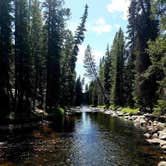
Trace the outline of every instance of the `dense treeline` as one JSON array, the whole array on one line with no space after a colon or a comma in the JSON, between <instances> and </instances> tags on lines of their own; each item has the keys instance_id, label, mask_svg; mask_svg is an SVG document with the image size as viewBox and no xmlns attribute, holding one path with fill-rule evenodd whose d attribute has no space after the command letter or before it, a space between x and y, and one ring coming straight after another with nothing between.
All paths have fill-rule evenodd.
<instances>
[{"instance_id":1,"label":"dense treeline","mask_svg":"<svg viewBox=\"0 0 166 166\"><path fill-rule=\"evenodd\" d=\"M75 64L77 59L78 49L79 45L83 43L84 37L85 27L88 11L87 5L85 6L85 10L75 34L74 36L71 31L66 28L66 24L70 14L70 9L64 7L64 0L46 0L41 2L38 0L1 0L0 3L0 114L0 118L3 119L8 118L12 114L15 119L29 119L36 108L44 109L49 112L62 106L78 105L81 102L76 100L79 90L83 90L79 86L79 78L76 82Z\"/></svg>"},{"instance_id":2,"label":"dense treeline","mask_svg":"<svg viewBox=\"0 0 166 166\"><path fill-rule=\"evenodd\" d=\"M89 98L90 104L97 105L102 105L106 104L102 91L97 80L99 76L101 84L104 88L105 94L109 94L110 105L117 107L124 107L139 108L144 111L148 110L151 111L159 111L163 112L166 111L166 42L166 0L131 0L129 11L127 31L127 38L125 38L121 28L115 35L111 49L107 46L106 52L104 58L100 61L98 76L91 82L87 91Z\"/></svg>"}]
</instances>

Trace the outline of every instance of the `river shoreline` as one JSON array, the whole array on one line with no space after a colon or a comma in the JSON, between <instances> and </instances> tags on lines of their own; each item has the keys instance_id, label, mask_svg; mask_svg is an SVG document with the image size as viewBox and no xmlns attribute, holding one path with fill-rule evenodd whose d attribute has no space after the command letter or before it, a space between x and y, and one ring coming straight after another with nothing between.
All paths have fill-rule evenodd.
<instances>
[{"instance_id":1,"label":"river shoreline","mask_svg":"<svg viewBox=\"0 0 166 166\"><path fill-rule=\"evenodd\" d=\"M124 120L131 121L134 125L136 127L143 129L145 138L148 143L151 144L157 145L162 149L163 153L166 153L166 117L162 116L155 116L151 114L145 114L131 115L127 113L124 113L120 111L104 110L106 109L96 108L91 108L92 110L92 112L101 112L110 116L120 118Z\"/></svg>"}]
</instances>

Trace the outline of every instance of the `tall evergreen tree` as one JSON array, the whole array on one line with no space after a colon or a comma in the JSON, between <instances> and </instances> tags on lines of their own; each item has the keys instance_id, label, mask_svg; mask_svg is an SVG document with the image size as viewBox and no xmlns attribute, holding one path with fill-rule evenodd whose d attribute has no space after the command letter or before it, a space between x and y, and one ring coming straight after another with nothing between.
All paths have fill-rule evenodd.
<instances>
[{"instance_id":1,"label":"tall evergreen tree","mask_svg":"<svg viewBox=\"0 0 166 166\"><path fill-rule=\"evenodd\" d=\"M29 10L27 0L15 0L15 81L15 97L16 103L15 101L16 117L17 117L21 118L22 116L27 117L29 116L32 109L32 95L33 97L32 88L32 67L33 63L31 54L30 53L30 35L29 14ZM26 115L28 116L23 116Z\"/></svg>"},{"instance_id":2,"label":"tall evergreen tree","mask_svg":"<svg viewBox=\"0 0 166 166\"><path fill-rule=\"evenodd\" d=\"M114 74L113 77L112 94L111 95L113 104L120 106L123 106L124 104L123 95L124 97L124 86L123 88L124 82L124 76L123 78L124 72L124 35L122 30L121 27L118 33L116 33L116 34L113 45L112 52L113 59L112 61L113 71L114 69L113 74Z\"/></svg>"},{"instance_id":3,"label":"tall evergreen tree","mask_svg":"<svg viewBox=\"0 0 166 166\"><path fill-rule=\"evenodd\" d=\"M48 44L47 63L47 86L46 99L46 103L47 109L50 109L55 108L59 105L60 101L59 102L60 84L60 59L63 41L64 28L65 24L65 17L69 15L69 10L63 8L63 4L64 4L63 0L46 0L45 5L46 15L46 19L48 35Z\"/></svg>"},{"instance_id":4,"label":"tall evergreen tree","mask_svg":"<svg viewBox=\"0 0 166 166\"><path fill-rule=\"evenodd\" d=\"M133 50L132 52L130 48L129 50L125 50L125 54L126 54L125 58L124 73L124 98L125 106L135 107L134 106L134 98L133 94L135 86L134 82L135 78L135 71L136 73L135 66L135 55Z\"/></svg>"},{"instance_id":5,"label":"tall evergreen tree","mask_svg":"<svg viewBox=\"0 0 166 166\"><path fill-rule=\"evenodd\" d=\"M32 19L31 31L31 52L34 62L34 98L34 102L36 99L39 103L38 106L43 107L44 98L44 94L43 94L45 82L44 81L44 74L45 58L42 51L43 44L42 19L40 6L40 2L37 0L33 0L31 6L32 4L31 15Z\"/></svg>"},{"instance_id":6,"label":"tall evergreen tree","mask_svg":"<svg viewBox=\"0 0 166 166\"><path fill-rule=\"evenodd\" d=\"M111 58L111 54L109 49L109 45L108 45L106 50L105 57L104 73L104 87L106 92L108 96L110 96L111 88L112 84L111 86L111 75L112 67L111 62L112 62ZM109 98L110 100L110 97Z\"/></svg>"},{"instance_id":7,"label":"tall evergreen tree","mask_svg":"<svg viewBox=\"0 0 166 166\"><path fill-rule=\"evenodd\" d=\"M11 0L1 0L0 3L0 110L1 118L3 118L9 114L10 110L10 104L11 100L10 96L12 95L11 92L9 73L10 67L11 49L11 23L12 19L11 14Z\"/></svg>"},{"instance_id":8,"label":"tall evergreen tree","mask_svg":"<svg viewBox=\"0 0 166 166\"><path fill-rule=\"evenodd\" d=\"M105 86L105 57L104 57L102 58L101 59L99 65L99 79L103 88L105 92L106 94L107 93L107 95L109 94L106 92ZM97 88L98 94L98 105L103 105L108 101L104 101L107 99L105 99L103 94L100 88L99 89L97 85L98 90Z\"/></svg>"},{"instance_id":9,"label":"tall evergreen tree","mask_svg":"<svg viewBox=\"0 0 166 166\"><path fill-rule=\"evenodd\" d=\"M83 98L82 86L81 79L79 76L76 81L75 90L75 104L76 106L80 106L82 104Z\"/></svg>"},{"instance_id":10,"label":"tall evergreen tree","mask_svg":"<svg viewBox=\"0 0 166 166\"><path fill-rule=\"evenodd\" d=\"M74 70L72 73L72 67L70 65L71 60L72 62L73 54L73 41L74 39L71 31L67 30L65 34L65 41L62 53L61 64L61 102L62 102L61 104L66 106L70 106L74 104L74 93L75 85L76 73ZM65 100L65 101L63 100L64 98Z\"/></svg>"},{"instance_id":11,"label":"tall evergreen tree","mask_svg":"<svg viewBox=\"0 0 166 166\"><path fill-rule=\"evenodd\" d=\"M84 40L85 36L85 32L86 30L85 26L88 15L88 6L86 3L85 8L85 10L83 16L81 18L81 22L76 31L76 33L74 39L74 45L73 52L73 56L70 66L72 67L71 69L72 73L74 72L77 59L77 57L79 50L79 45L81 45Z\"/></svg>"},{"instance_id":12,"label":"tall evergreen tree","mask_svg":"<svg viewBox=\"0 0 166 166\"><path fill-rule=\"evenodd\" d=\"M148 99L152 91L151 87L148 86L149 82L145 80L144 74L148 67L150 66L151 62L148 53L147 54L146 50L148 47L148 41L149 39L153 40L157 37L158 31L158 25L156 20L151 17L151 1L147 0L139 0L141 1L135 0L131 0L131 5L129 9L129 27L128 25L129 42L131 50L131 55L136 57L135 58L136 71L135 84L135 98L139 106L145 107L147 106L152 107L152 102L148 102ZM148 91L145 91L144 87L148 87L145 89Z\"/></svg>"},{"instance_id":13,"label":"tall evergreen tree","mask_svg":"<svg viewBox=\"0 0 166 166\"><path fill-rule=\"evenodd\" d=\"M166 1L158 0L157 1L153 1L153 13L154 17L158 18L159 20L160 33L158 37L155 41L149 41L148 53L149 53L152 64L148 69L146 72L146 77L147 79L152 81L153 89L155 90L151 96L152 99L155 99L155 101L153 101L153 107L156 103L157 100L157 106L159 110L157 110L162 112L160 113L165 113L166 111L166 66L166 36L165 32L166 28Z\"/></svg>"}]
</instances>

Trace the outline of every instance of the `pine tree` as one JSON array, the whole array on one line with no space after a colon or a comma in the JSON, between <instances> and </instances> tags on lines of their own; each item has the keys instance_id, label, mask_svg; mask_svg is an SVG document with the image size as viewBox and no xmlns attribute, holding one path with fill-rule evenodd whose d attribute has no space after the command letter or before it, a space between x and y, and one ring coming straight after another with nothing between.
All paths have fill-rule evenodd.
<instances>
[{"instance_id":1,"label":"pine tree","mask_svg":"<svg viewBox=\"0 0 166 166\"><path fill-rule=\"evenodd\" d=\"M74 103L74 98L73 93L74 95L75 86L76 74L74 70L74 74L72 71L72 67L70 65L72 60L73 54L73 42L74 38L71 31L67 30L65 34L65 42L62 53L61 64L61 101L62 101L61 105L70 106L72 106ZM65 98L65 102L64 100Z\"/></svg>"},{"instance_id":2,"label":"pine tree","mask_svg":"<svg viewBox=\"0 0 166 166\"><path fill-rule=\"evenodd\" d=\"M109 49L109 45L108 45L106 50L105 57L104 73L104 87L108 97L109 95L110 97L111 89L111 85L112 87L111 82L111 75L112 67L111 62L112 62L111 58L111 54Z\"/></svg>"},{"instance_id":3,"label":"pine tree","mask_svg":"<svg viewBox=\"0 0 166 166\"><path fill-rule=\"evenodd\" d=\"M98 89L100 89L100 93L103 95L104 99L106 102L106 107L109 107L110 103L109 102L109 97L105 91L102 81L103 80L100 80L98 72L97 72L95 60L93 56L91 50L91 48L88 44L86 51L85 49L84 63L84 67L86 70L85 76L89 77L90 79L95 80L96 84L97 82Z\"/></svg>"},{"instance_id":4,"label":"pine tree","mask_svg":"<svg viewBox=\"0 0 166 166\"><path fill-rule=\"evenodd\" d=\"M125 106L135 107L134 106L134 98L133 94L135 86L134 87L135 73L135 59L134 50L132 53L131 49L125 51L126 57L125 55L126 60L125 58L124 73L124 98Z\"/></svg>"},{"instance_id":5,"label":"pine tree","mask_svg":"<svg viewBox=\"0 0 166 166\"><path fill-rule=\"evenodd\" d=\"M37 0L33 0L32 2L31 17L32 15L31 35L31 53L34 60L34 98L34 102L36 99L39 103L38 106L43 107L44 97L44 96L43 92L45 83L44 80L44 74L45 58L42 52L43 43L42 20L40 5L39 1Z\"/></svg>"},{"instance_id":6,"label":"pine tree","mask_svg":"<svg viewBox=\"0 0 166 166\"><path fill-rule=\"evenodd\" d=\"M46 15L46 19L48 35L48 44L47 63L47 83L46 102L46 107L51 110L54 108L58 107L60 98L59 93L60 95L60 60L62 48L65 22L65 17L69 15L69 10L63 8L63 1L61 0L46 0L45 5Z\"/></svg>"},{"instance_id":7,"label":"pine tree","mask_svg":"<svg viewBox=\"0 0 166 166\"><path fill-rule=\"evenodd\" d=\"M124 72L123 74L124 66L124 38L123 31L120 29L118 33L116 33L115 37L111 54L112 54L113 58L112 62L113 70L114 70L113 73L112 93L111 96L113 104L119 106L123 106L124 104L123 95L124 97L124 86L123 88L124 80L124 76L123 78Z\"/></svg>"},{"instance_id":8,"label":"pine tree","mask_svg":"<svg viewBox=\"0 0 166 166\"><path fill-rule=\"evenodd\" d=\"M158 31L158 24L156 20L151 17L151 1L145 0L139 0L141 1L135 0L131 0L131 5L129 9L129 20L128 33L129 43L131 51L131 56L135 56L136 57L132 59L134 60L135 59L136 70L135 85L135 93L134 97L138 105L142 107L152 107L152 103L147 100L152 92L151 86L150 88L149 85L150 82L145 80L144 72L145 74L145 72L151 64L151 62L148 53L147 54L146 50L148 47L148 40L153 40L157 37ZM147 91L144 90L145 86L146 87L150 89L146 89Z\"/></svg>"},{"instance_id":9,"label":"pine tree","mask_svg":"<svg viewBox=\"0 0 166 166\"><path fill-rule=\"evenodd\" d=\"M11 94L12 96L11 90L9 74L10 68L11 50L11 27L11 23L12 19L11 14L11 0L1 0L0 3L0 112L1 116L0 117L3 118L7 116L10 112L11 104Z\"/></svg>"},{"instance_id":10,"label":"pine tree","mask_svg":"<svg viewBox=\"0 0 166 166\"><path fill-rule=\"evenodd\" d=\"M28 118L32 109L32 95L33 97L32 88L32 71L33 73L32 67L33 63L31 54L30 53L30 35L29 12L28 7L27 0L15 0L15 100L16 118L19 118L24 117Z\"/></svg>"},{"instance_id":11,"label":"pine tree","mask_svg":"<svg viewBox=\"0 0 166 166\"><path fill-rule=\"evenodd\" d=\"M82 104L83 98L82 86L81 79L79 76L76 81L75 88L75 106L80 106Z\"/></svg>"},{"instance_id":12,"label":"pine tree","mask_svg":"<svg viewBox=\"0 0 166 166\"><path fill-rule=\"evenodd\" d=\"M152 41L152 40L148 42L148 53L149 53L152 64L148 69L146 72L147 79L151 79L153 82L153 87L152 87L155 91L152 96L155 100L154 102L153 100L153 106L156 104L155 109L161 113L165 113L166 111L166 67L166 34L164 33L166 29L166 4L164 1L160 0L156 1L153 1L153 13L154 17L158 18L160 23L159 25L160 29L160 33L156 40L154 41Z\"/></svg>"},{"instance_id":13,"label":"pine tree","mask_svg":"<svg viewBox=\"0 0 166 166\"><path fill-rule=\"evenodd\" d=\"M72 67L71 69L72 73L73 73L75 69L75 65L77 60L77 56L79 51L79 45L81 45L84 40L85 36L85 32L86 30L85 26L88 15L88 6L86 3L85 8L85 10L83 16L81 18L81 22L76 31L75 37L74 38L74 42L73 55L72 60L70 66Z\"/></svg>"},{"instance_id":14,"label":"pine tree","mask_svg":"<svg viewBox=\"0 0 166 166\"><path fill-rule=\"evenodd\" d=\"M108 93L106 91L105 86L104 88L105 82L105 69L104 71L105 67L105 58L103 58L105 57L101 58L99 65L99 79L103 88L105 92L105 94L106 92L108 96ZM98 95L98 105L103 105L108 101L104 101L107 99L105 99L103 94L100 88L97 87Z\"/></svg>"}]
</instances>

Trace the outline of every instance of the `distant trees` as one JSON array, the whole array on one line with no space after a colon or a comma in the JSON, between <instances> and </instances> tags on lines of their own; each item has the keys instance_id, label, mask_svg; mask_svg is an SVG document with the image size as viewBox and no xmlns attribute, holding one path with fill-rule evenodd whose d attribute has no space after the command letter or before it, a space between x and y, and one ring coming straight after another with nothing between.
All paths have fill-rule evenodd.
<instances>
[{"instance_id":1,"label":"distant trees","mask_svg":"<svg viewBox=\"0 0 166 166\"><path fill-rule=\"evenodd\" d=\"M126 42L125 42L123 33L121 29L116 34L110 51L108 46L107 49L106 54L103 60L102 65L100 62L98 75L102 82L104 81L104 90L110 94L110 103L115 106L121 107L125 106L134 107L138 107L142 110L148 110L152 111L156 110L165 111L166 105L165 101L166 97L165 88L165 45L166 45L165 38L165 23L166 11L165 0L150 1L148 0L131 0L129 11L127 33L128 34ZM96 81L98 80L93 80L89 86L89 94L93 94L90 101L93 105L95 96L97 96L98 100L97 105L102 104L99 100L100 96L98 92L99 87L96 86Z\"/></svg>"},{"instance_id":2,"label":"distant trees","mask_svg":"<svg viewBox=\"0 0 166 166\"><path fill-rule=\"evenodd\" d=\"M83 98L82 84L81 78L79 76L76 81L75 88L75 106L80 106L82 104Z\"/></svg>"},{"instance_id":3,"label":"distant trees","mask_svg":"<svg viewBox=\"0 0 166 166\"><path fill-rule=\"evenodd\" d=\"M91 48L88 44L86 51L85 49L84 64L84 68L86 69L86 73L85 73L87 77L91 78L94 82L94 79L96 84L97 82L97 85L93 84L98 87L100 94L103 95L106 105L106 107L109 107L109 97L104 88L102 78L101 80L102 74L100 71L100 79L96 68L96 64L92 54ZM101 102L101 98L96 97L98 98L97 101L98 101L99 98L100 103ZM101 64L100 68L102 66L102 62Z\"/></svg>"}]
</instances>

